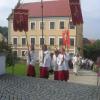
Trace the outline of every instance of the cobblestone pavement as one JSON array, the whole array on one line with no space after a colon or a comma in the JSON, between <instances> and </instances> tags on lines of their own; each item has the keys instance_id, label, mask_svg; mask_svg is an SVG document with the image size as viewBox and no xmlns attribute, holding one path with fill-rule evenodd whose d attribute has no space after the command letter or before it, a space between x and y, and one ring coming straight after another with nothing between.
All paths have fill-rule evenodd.
<instances>
[{"instance_id":1,"label":"cobblestone pavement","mask_svg":"<svg viewBox=\"0 0 100 100\"><path fill-rule=\"evenodd\" d=\"M26 77L14 76L7 74L6 75L0 76L0 100L100 100L100 87L98 87L91 85L85 85L74 83L68 82L67 84L66 82L43 79L30 77Z\"/></svg>"}]
</instances>

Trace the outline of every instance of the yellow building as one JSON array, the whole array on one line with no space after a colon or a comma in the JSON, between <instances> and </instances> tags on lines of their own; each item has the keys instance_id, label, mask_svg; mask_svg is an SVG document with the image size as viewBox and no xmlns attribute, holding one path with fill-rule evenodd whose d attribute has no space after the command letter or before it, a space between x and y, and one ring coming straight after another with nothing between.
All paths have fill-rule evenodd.
<instances>
[{"instance_id":1,"label":"yellow building","mask_svg":"<svg viewBox=\"0 0 100 100\"><path fill-rule=\"evenodd\" d=\"M56 48L54 47L60 48L62 45L62 32L66 29L68 29L68 25L69 25L70 37L70 44L69 53L73 53L74 55L77 51L77 47L78 48L80 49L80 53L82 54L83 42L82 44L83 32L83 24L77 25L78 26L73 25L70 15L69 3L68 0L59 0L57 1L47 1L43 2L43 22L44 26L43 33L44 43L48 45L48 47L50 50L54 50ZM38 55L38 51L41 49L42 37L42 33L41 26L42 28L41 8L41 4L42 3L38 2L33 3L35 2L31 3L20 4L19 8L24 8L29 10L29 20L28 24L29 30L27 33L28 41L29 45L31 45L31 43L35 45L35 48ZM8 19L8 40L9 44L12 44L13 51L19 56L17 57L24 57L24 53L27 49L26 39L25 32L18 32L20 31L15 32L13 29L13 18L11 14L10 17Z\"/></svg>"}]
</instances>

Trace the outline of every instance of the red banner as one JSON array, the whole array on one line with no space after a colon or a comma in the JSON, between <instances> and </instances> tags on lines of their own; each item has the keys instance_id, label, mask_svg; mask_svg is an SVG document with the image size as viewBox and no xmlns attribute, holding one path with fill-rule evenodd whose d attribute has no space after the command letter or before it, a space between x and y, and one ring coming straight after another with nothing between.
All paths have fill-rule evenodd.
<instances>
[{"instance_id":1,"label":"red banner","mask_svg":"<svg viewBox=\"0 0 100 100\"><path fill-rule=\"evenodd\" d=\"M28 31L28 10L24 9L14 9L14 13L13 24L14 31L19 31L17 30L22 31Z\"/></svg>"},{"instance_id":2,"label":"red banner","mask_svg":"<svg viewBox=\"0 0 100 100\"><path fill-rule=\"evenodd\" d=\"M82 24L83 22L82 14L80 5L79 0L69 0L71 13L72 17L72 21L74 25L78 24Z\"/></svg>"},{"instance_id":3,"label":"red banner","mask_svg":"<svg viewBox=\"0 0 100 100\"><path fill-rule=\"evenodd\" d=\"M68 29L67 31L67 40L66 38L67 42L67 47L70 48L70 33Z\"/></svg>"},{"instance_id":4,"label":"red banner","mask_svg":"<svg viewBox=\"0 0 100 100\"><path fill-rule=\"evenodd\" d=\"M70 3L79 3L81 1L79 0L69 0Z\"/></svg>"},{"instance_id":5,"label":"red banner","mask_svg":"<svg viewBox=\"0 0 100 100\"><path fill-rule=\"evenodd\" d=\"M70 34L68 29L66 32L66 30L62 33L63 45L64 45L66 46L66 44L69 49L70 47Z\"/></svg>"}]
</instances>

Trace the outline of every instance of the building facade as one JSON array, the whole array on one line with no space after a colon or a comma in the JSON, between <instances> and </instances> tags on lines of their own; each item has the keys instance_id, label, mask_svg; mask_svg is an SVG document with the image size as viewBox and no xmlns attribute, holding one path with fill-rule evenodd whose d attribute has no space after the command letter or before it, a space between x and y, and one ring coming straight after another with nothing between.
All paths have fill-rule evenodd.
<instances>
[{"instance_id":1,"label":"building facade","mask_svg":"<svg viewBox=\"0 0 100 100\"><path fill-rule=\"evenodd\" d=\"M82 40L83 38L83 26L82 24L75 26L77 25L73 25L70 15L69 3L65 1L68 1L66 0L59 1L61 0L58 1L47 1L43 2L43 34L44 44L47 44L48 48L52 51L56 48L58 48L59 49L62 45L62 33L66 28L66 30L69 29L70 33L70 47L68 50L69 53L71 53L75 54L77 51L78 50L82 56L83 46ZM21 7L29 10L28 28L29 28L28 32L27 33L27 38L26 38L24 30L23 32L18 32L20 31L15 32L13 29L13 14L9 16L8 21L8 43L11 44L14 52L18 57L24 58L24 52L27 51L27 40L29 44L29 45L33 44L35 45L35 49L38 55L39 50L41 50L42 40L42 26L41 9L41 4L40 2L36 2L34 3L30 3L20 4L19 8ZM67 48L66 49L67 51Z\"/></svg>"}]
</instances>

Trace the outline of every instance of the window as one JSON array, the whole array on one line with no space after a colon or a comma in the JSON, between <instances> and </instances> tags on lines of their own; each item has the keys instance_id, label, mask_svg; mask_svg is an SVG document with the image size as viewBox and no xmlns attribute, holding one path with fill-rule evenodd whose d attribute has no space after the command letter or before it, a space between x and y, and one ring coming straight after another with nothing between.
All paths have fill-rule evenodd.
<instances>
[{"instance_id":1,"label":"window","mask_svg":"<svg viewBox=\"0 0 100 100\"><path fill-rule=\"evenodd\" d=\"M50 22L50 29L55 29L55 22Z\"/></svg>"},{"instance_id":2,"label":"window","mask_svg":"<svg viewBox=\"0 0 100 100\"><path fill-rule=\"evenodd\" d=\"M34 30L35 28L35 22L32 22L31 25L31 29Z\"/></svg>"},{"instance_id":3,"label":"window","mask_svg":"<svg viewBox=\"0 0 100 100\"><path fill-rule=\"evenodd\" d=\"M40 29L42 29L42 22L40 22ZM44 21L43 23L43 30L44 28Z\"/></svg>"},{"instance_id":4,"label":"window","mask_svg":"<svg viewBox=\"0 0 100 100\"><path fill-rule=\"evenodd\" d=\"M63 43L62 38L59 38L59 45L60 47Z\"/></svg>"},{"instance_id":5,"label":"window","mask_svg":"<svg viewBox=\"0 0 100 100\"><path fill-rule=\"evenodd\" d=\"M14 58L18 57L17 56L17 51L13 51L14 55Z\"/></svg>"},{"instance_id":6,"label":"window","mask_svg":"<svg viewBox=\"0 0 100 100\"><path fill-rule=\"evenodd\" d=\"M40 45L44 44L44 38L40 38Z\"/></svg>"},{"instance_id":7,"label":"window","mask_svg":"<svg viewBox=\"0 0 100 100\"><path fill-rule=\"evenodd\" d=\"M26 44L26 38L22 38L22 46L25 46Z\"/></svg>"},{"instance_id":8,"label":"window","mask_svg":"<svg viewBox=\"0 0 100 100\"><path fill-rule=\"evenodd\" d=\"M74 22L70 22L70 29L75 29L75 27L73 23Z\"/></svg>"},{"instance_id":9,"label":"window","mask_svg":"<svg viewBox=\"0 0 100 100\"><path fill-rule=\"evenodd\" d=\"M31 45L35 45L35 38L31 38Z\"/></svg>"},{"instance_id":10,"label":"window","mask_svg":"<svg viewBox=\"0 0 100 100\"><path fill-rule=\"evenodd\" d=\"M54 45L54 38L50 38L50 45Z\"/></svg>"},{"instance_id":11,"label":"window","mask_svg":"<svg viewBox=\"0 0 100 100\"><path fill-rule=\"evenodd\" d=\"M25 55L25 51L22 51L22 57L26 56Z\"/></svg>"},{"instance_id":12,"label":"window","mask_svg":"<svg viewBox=\"0 0 100 100\"><path fill-rule=\"evenodd\" d=\"M17 45L17 38L13 38L13 45Z\"/></svg>"},{"instance_id":13,"label":"window","mask_svg":"<svg viewBox=\"0 0 100 100\"><path fill-rule=\"evenodd\" d=\"M74 38L70 38L70 45L73 46L74 46Z\"/></svg>"},{"instance_id":14,"label":"window","mask_svg":"<svg viewBox=\"0 0 100 100\"><path fill-rule=\"evenodd\" d=\"M60 29L64 29L64 21L60 21Z\"/></svg>"}]
</instances>

